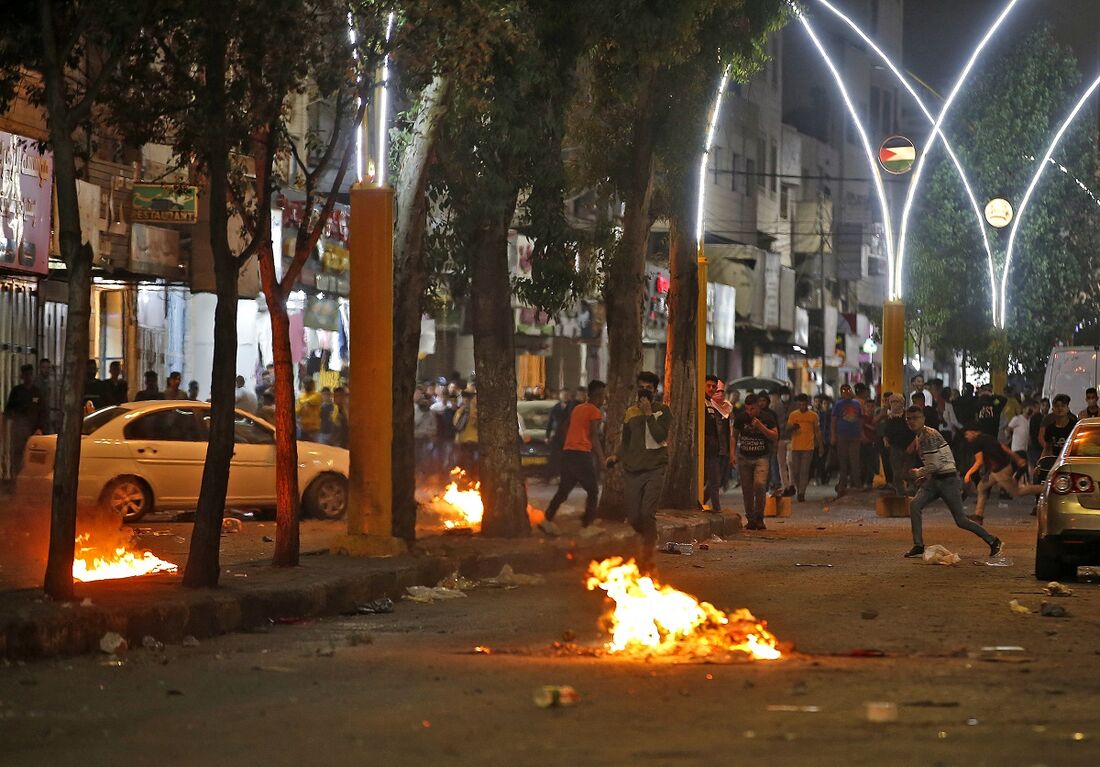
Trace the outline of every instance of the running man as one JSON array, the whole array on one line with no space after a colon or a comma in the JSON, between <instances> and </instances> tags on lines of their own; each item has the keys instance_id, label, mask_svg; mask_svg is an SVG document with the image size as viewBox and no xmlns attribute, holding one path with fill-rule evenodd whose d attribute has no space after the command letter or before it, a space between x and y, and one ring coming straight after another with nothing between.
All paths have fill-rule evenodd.
<instances>
[{"instance_id":1,"label":"running man","mask_svg":"<svg viewBox=\"0 0 1100 767\"><path fill-rule=\"evenodd\" d=\"M981 525L984 519L984 510L991 488L998 485L1014 498L1024 495L1036 495L1042 492L1042 485L1018 484L1013 474L1013 464L1026 469L1027 461L993 437L981 431L977 424L970 424L965 427L965 437L975 455L974 462L964 477L963 482L968 484L981 469L983 465L988 467L988 475L979 482L975 512L972 519Z\"/></svg>"},{"instance_id":2,"label":"running man","mask_svg":"<svg viewBox=\"0 0 1100 767\"><path fill-rule=\"evenodd\" d=\"M546 533L553 535L559 533L553 519L559 508L578 483L586 490L585 510L582 519L582 527L587 527L594 521L599 494L599 487L595 459L600 466L605 463L600 434L600 425L603 419L601 409L605 400L606 386L602 381L592 380L588 387L587 401L572 408L562 447L558 488L545 511L545 520L538 526Z\"/></svg>"},{"instance_id":3,"label":"running man","mask_svg":"<svg viewBox=\"0 0 1100 767\"><path fill-rule=\"evenodd\" d=\"M916 437L908 450L919 455L923 467L913 470L913 474L921 484L917 494L910 504L910 513L913 547L903 555L907 558L918 558L924 555L924 544L922 528L922 509L939 497L945 502L957 526L978 536L989 546L991 558L999 556L1003 548L1003 541L988 533L982 526L967 518L963 511L961 488L961 483L950 447L939 431L926 426L923 407L911 406L906 411L906 421Z\"/></svg>"}]
</instances>

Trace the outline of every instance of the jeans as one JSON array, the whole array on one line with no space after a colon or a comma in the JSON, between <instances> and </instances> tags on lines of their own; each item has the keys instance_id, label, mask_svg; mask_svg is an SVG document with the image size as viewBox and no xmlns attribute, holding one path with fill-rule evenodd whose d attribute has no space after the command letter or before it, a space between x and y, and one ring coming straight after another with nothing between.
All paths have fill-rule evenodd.
<instances>
[{"instance_id":1,"label":"jeans","mask_svg":"<svg viewBox=\"0 0 1100 767\"><path fill-rule=\"evenodd\" d=\"M1019 485L1013 475L1013 467L1009 465L997 472L991 472L979 482L978 486L975 515L980 518L984 516L984 509L988 500L990 490L994 487L999 486L1015 498L1025 495L1033 494L1037 495L1042 492L1042 485Z\"/></svg>"},{"instance_id":2,"label":"jeans","mask_svg":"<svg viewBox=\"0 0 1100 767\"><path fill-rule=\"evenodd\" d=\"M990 545L995 539L983 527L967 518L963 511L961 492L961 478L956 474L944 477L928 476L910 505L910 515L913 541L915 546L924 546L922 531L922 509L937 498L943 499L958 527L973 533Z\"/></svg>"},{"instance_id":3,"label":"jeans","mask_svg":"<svg viewBox=\"0 0 1100 767\"><path fill-rule=\"evenodd\" d=\"M704 486L703 499L709 506L712 511L719 511L721 507L720 494L723 482L723 468L728 462L727 457L720 454L706 456L704 463Z\"/></svg>"},{"instance_id":4,"label":"jeans","mask_svg":"<svg viewBox=\"0 0 1100 767\"><path fill-rule=\"evenodd\" d=\"M656 513L667 467L662 466L653 470L635 472L625 471L624 478L627 520L636 532L642 536L642 559L651 557L657 541Z\"/></svg>"},{"instance_id":5,"label":"jeans","mask_svg":"<svg viewBox=\"0 0 1100 767\"><path fill-rule=\"evenodd\" d=\"M792 477L797 491L798 499L804 498L807 487L809 483L811 468L815 454L813 450L792 450L790 454L792 469Z\"/></svg>"},{"instance_id":6,"label":"jeans","mask_svg":"<svg viewBox=\"0 0 1100 767\"><path fill-rule=\"evenodd\" d=\"M749 523L763 523L764 516L768 476L770 465L770 456L756 457L738 456L737 461L746 517Z\"/></svg>"},{"instance_id":7,"label":"jeans","mask_svg":"<svg viewBox=\"0 0 1100 767\"><path fill-rule=\"evenodd\" d=\"M858 488L862 486L860 474L860 457L861 441L859 437L838 437L835 446L839 468L839 474L837 488L838 492L844 492L850 485Z\"/></svg>"},{"instance_id":8,"label":"jeans","mask_svg":"<svg viewBox=\"0 0 1100 767\"><path fill-rule=\"evenodd\" d=\"M552 521L560 506L567 498L576 485L580 484L586 493L585 511L582 520L585 525L590 524L595 518L599 494L599 486L592 452L584 451L562 450L560 462L560 474L558 487L545 512L546 519Z\"/></svg>"}]
</instances>

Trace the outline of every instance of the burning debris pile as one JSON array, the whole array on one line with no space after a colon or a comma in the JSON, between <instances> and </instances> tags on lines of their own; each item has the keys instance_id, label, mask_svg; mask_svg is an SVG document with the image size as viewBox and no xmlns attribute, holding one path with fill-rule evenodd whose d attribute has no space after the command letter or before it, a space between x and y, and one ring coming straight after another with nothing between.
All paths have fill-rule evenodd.
<instances>
[{"instance_id":1,"label":"burning debris pile","mask_svg":"<svg viewBox=\"0 0 1100 767\"><path fill-rule=\"evenodd\" d=\"M178 570L177 565L156 557L151 551L135 551L125 531L117 531L115 535L100 533L85 532L77 535L73 569L73 579L80 582L88 582L135 577L158 573L172 573Z\"/></svg>"},{"instance_id":2,"label":"burning debris pile","mask_svg":"<svg viewBox=\"0 0 1100 767\"><path fill-rule=\"evenodd\" d=\"M613 557L590 565L586 585L589 590L602 589L615 604L604 619L612 639L607 645L608 652L638 657L668 656L707 657L723 654L742 653L755 660L774 660L782 657L776 637L767 630L764 622L757 619L745 608L728 614L688 594L660 584L650 577L642 575L634 561Z\"/></svg>"},{"instance_id":3,"label":"burning debris pile","mask_svg":"<svg viewBox=\"0 0 1100 767\"><path fill-rule=\"evenodd\" d=\"M471 480L463 469L456 467L450 471L450 480L441 495L435 495L430 502L423 506L420 515L422 524L430 528L447 530L466 529L477 530L480 526L484 511L480 490L480 482Z\"/></svg>"}]
</instances>

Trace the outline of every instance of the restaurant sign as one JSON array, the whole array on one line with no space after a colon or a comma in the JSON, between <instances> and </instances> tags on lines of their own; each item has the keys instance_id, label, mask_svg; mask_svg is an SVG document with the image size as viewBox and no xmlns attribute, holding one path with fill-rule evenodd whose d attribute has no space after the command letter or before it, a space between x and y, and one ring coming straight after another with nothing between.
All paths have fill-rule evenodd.
<instances>
[{"instance_id":1,"label":"restaurant sign","mask_svg":"<svg viewBox=\"0 0 1100 767\"><path fill-rule=\"evenodd\" d=\"M131 220L135 222L152 222L186 224L196 223L198 219L198 188L193 186L170 184L157 184L135 183L133 187Z\"/></svg>"}]
</instances>

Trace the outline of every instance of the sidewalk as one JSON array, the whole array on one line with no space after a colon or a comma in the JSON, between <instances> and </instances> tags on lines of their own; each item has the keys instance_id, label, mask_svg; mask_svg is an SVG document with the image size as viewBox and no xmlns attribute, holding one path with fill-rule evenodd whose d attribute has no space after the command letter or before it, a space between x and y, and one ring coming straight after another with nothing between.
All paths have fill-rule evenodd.
<instances>
[{"instance_id":1,"label":"sidewalk","mask_svg":"<svg viewBox=\"0 0 1100 767\"><path fill-rule=\"evenodd\" d=\"M383 596L399 599L409 585L433 585L455 570L470 578L495 577L506 563L517 572L529 573L582 566L592 559L633 552L634 532L625 524L605 522L596 536L583 537L570 525L562 536L549 539L536 532L531 537L517 540L451 536L435 536L418 541L412 554L386 558L352 558L321 552L306 553L297 569L274 569L265 561L225 566L218 590L182 589L178 574L76 585L77 598L90 601L90 605L53 603L36 588L0 593L0 658L10 661L97 652L102 635L113 631L126 638L131 647L140 646L145 635L167 643L180 642L186 635L201 639L237 631L247 631L275 620L336 615ZM660 541L704 541L712 535L727 536L742 529L738 514L661 512L658 517Z\"/></svg>"}]
</instances>

